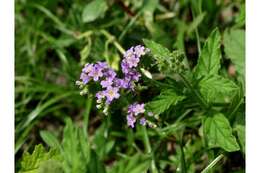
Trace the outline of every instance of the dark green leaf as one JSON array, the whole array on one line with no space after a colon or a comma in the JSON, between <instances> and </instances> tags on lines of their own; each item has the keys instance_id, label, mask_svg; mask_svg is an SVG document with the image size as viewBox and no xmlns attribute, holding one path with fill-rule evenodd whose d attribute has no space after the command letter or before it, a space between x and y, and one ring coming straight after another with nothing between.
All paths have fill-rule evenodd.
<instances>
[{"instance_id":1,"label":"dark green leaf","mask_svg":"<svg viewBox=\"0 0 260 173\"><path fill-rule=\"evenodd\" d=\"M147 108L151 110L152 112L156 114L160 114L167 110L170 106L177 105L178 102L183 100L186 97L184 96L180 96L176 94L173 90L163 90L160 95L155 98L154 101L152 101L146 104Z\"/></svg>"},{"instance_id":2,"label":"dark green leaf","mask_svg":"<svg viewBox=\"0 0 260 173\"><path fill-rule=\"evenodd\" d=\"M216 114L212 117L206 117L206 118L203 124L203 129L205 137L206 138L208 142L208 146L211 148L220 147L225 150L229 152L231 152L239 150L239 146L235 138L232 133L232 129L227 118L223 115L223 114L220 113Z\"/></svg>"},{"instance_id":3,"label":"dark green leaf","mask_svg":"<svg viewBox=\"0 0 260 173\"><path fill-rule=\"evenodd\" d=\"M214 29L206 41L204 45L201 53L199 56L199 58L198 63L195 68L195 73L198 79L199 78L202 76L205 76L218 74L218 72L220 68L221 50L220 51L221 41L221 37L218 29Z\"/></svg>"},{"instance_id":4,"label":"dark green leaf","mask_svg":"<svg viewBox=\"0 0 260 173\"><path fill-rule=\"evenodd\" d=\"M231 99L235 96L239 89L239 88L233 81L218 75L213 75L215 76L209 76L207 77L202 79L199 84L201 94L205 99L208 102L230 102Z\"/></svg>"}]
</instances>

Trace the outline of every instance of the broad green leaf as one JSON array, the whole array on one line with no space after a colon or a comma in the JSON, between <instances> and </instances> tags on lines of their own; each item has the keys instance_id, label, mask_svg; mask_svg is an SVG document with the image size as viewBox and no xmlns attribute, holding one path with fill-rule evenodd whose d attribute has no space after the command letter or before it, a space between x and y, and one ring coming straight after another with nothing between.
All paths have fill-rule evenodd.
<instances>
[{"instance_id":1,"label":"broad green leaf","mask_svg":"<svg viewBox=\"0 0 260 173\"><path fill-rule=\"evenodd\" d=\"M223 114L220 113L216 114L212 117L206 117L206 118L203 124L203 130L206 140L207 138L208 146L211 148L219 147L229 152L231 152L239 150L239 146L235 138L232 133L232 129L227 118L223 115Z\"/></svg>"},{"instance_id":2,"label":"broad green leaf","mask_svg":"<svg viewBox=\"0 0 260 173\"><path fill-rule=\"evenodd\" d=\"M202 79L199 84L201 94L208 103L213 102L230 102L231 99L235 96L239 89L239 88L233 81L218 75L213 75L215 76L209 76Z\"/></svg>"},{"instance_id":3,"label":"broad green leaf","mask_svg":"<svg viewBox=\"0 0 260 173\"><path fill-rule=\"evenodd\" d=\"M57 147L59 146L59 142L57 138L50 132L46 131L40 131L40 135L42 139L43 139L45 143L49 145L51 147Z\"/></svg>"},{"instance_id":4,"label":"broad green leaf","mask_svg":"<svg viewBox=\"0 0 260 173\"><path fill-rule=\"evenodd\" d=\"M209 37L207 39L199 56L198 63L195 68L195 75L199 78L203 76L213 75L218 74L218 72L220 68L221 50L220 51L221 41L221 37L218 29L214 29L216 30L213 30Z\"/></svg>"},{"instance_id":5,"label":"broad green leaf","mask_svg":"<svg viewBox=\"0 0 260 173\"><path fill-rule=\"evenodd\" d=\"M108 8L105 0L93 0L93 1L86 5L83 11L82 18L83 22L85 22L85 23L94 21L94 20L103 15Z\"/></svg>"},{"instance_id":6,"label":"broad green leaf","mask_svg":"<svg viewBox=\"0 0 260 173\"><path fill-rule=\"evenodd\" d=\"M146 107L151 110L154 114L158 114L158 115L162 113L168 109L169 109L170 106L177 105L178 102L183 100L186 97L184 96L180 96L176 94L173 90L165 90L161 92L160 95L155 98L154 101L152 101L146 104Z\"/></svg>"},{"instance_id":7,"label":"broad green leaf","mask_svg":"<svg viewBox=\"0 0 260 173\"><path fill-rule=\"evenodd\" d=\"M41 166L47 161L52 161L50 160L56 161L54 160L58 161L59 159L59 154L57 151L57 150L51 148L50 151L47 152L41 144L37 145L36 145L32 154L30 154L27 152L24 153L22 157L21 163L21 167L19 173L38 173L40 169ZM60 169L59 165L55 165ZM58 162L56 162L54 163L58 164Z\"/></svg>"},{"instance_id":8,"label":"broad green leaf","mask_svg":"<svg viewBox=\"0 0 260 173\"><path fill-rule=\"evenodd\" d=\"M235 66L236 70L240 75L244 76L245 70L245 32L244 30L234 29L229 30L231 31L226 30L224 34L224 50L228 58L230 58L232 62Z\"/></svg>"},{"instance_id":9,"label":"broad green leaf","mask_svg":"<svg viewBox=\"0 0 260 173\"><path fill-rule=\"evenodd\" d=\"M242 152L245 153L245 126L243 125L237 125L235 128L235 130L237 133L238 138L241 148Z\"/></svg>"}]
</instances>

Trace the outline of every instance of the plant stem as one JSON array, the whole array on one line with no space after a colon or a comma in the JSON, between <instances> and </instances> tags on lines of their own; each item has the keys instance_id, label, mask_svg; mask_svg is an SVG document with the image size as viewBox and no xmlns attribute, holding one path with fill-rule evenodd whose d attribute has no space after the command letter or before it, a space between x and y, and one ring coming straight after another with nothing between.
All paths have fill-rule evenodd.
<instances>
[{"instance_id":1,"label":"plant stem","mask_svg":"<svg viewBox=\"0 0 260 173\"><path fill-rule=\"evenodd\" d=\"M145 147L146 152L147 154L151 154L152 156L151 166L150 169L151 167L151 172L154 173L158 173L155 163L154 157L152 152L149 140L147 133L146 127L144 126L140 127L142 128L143 135L143 139Z\"/></svg>"},{"instance_id":2,"label":"plant stem","mask_svg":"<svg viewBox=\"0 0 260 173\"><path fill-rule=\"evenodd\" d=\"M198 29L196 26L195 31L197 43L197 45L199 56L201 52L201 50L200 39ZM195 18L195 14L193 9L191 8L193 19Z\"/></svg>"},{"instance_id":3,"label":"plant stem","mask_svg":"<svg viewBox=\"0 0 260 173\"><path fill-rule=\"evenodd\" d=\"M210 171L224 156L225 155L221 154L213 160L201 173L206 173Z\"/></svg>"},{"instance_id":4,"label":"plant stem","mask_svg":"<svg viewBox=\"0 0 260 173\"><path fill-rule=\"evenodd\" d=\"M109 40L113 40L111 41L114 45L119 51L120 53L124 54L125 52L124 48L116 41L115 37L105 30L101 30L100 32Z\"/></svg>"},{"instance_id":5,"label":"plant stem","mask_svg":"<svg viewBox=\"0 0 260 173\"><path fill-rule=\"evenodd\" d=\"M199 101L204 109L207 109L208 107L207 103L206 102L201 95L196 89L195 90L189 81L188 81L184 75L180 74L179 75L183 81L186 87L190 89L192 91Z\"/></svg>"},{"instance_id":6,"label":"plant stem","mask_svg":"<svg viewBox=\"0 0 260 173\"><path fill-rule=\"evenodd\" d=\"M87 134L88 130L88 124L90 112L92 105L92 99L93 101L92 96L88 96L86 103L86 109L83 119L84 117L84 122L83 126L85 135L87 138L88 134L88 132Z\"/></svg>"}]
</instances>

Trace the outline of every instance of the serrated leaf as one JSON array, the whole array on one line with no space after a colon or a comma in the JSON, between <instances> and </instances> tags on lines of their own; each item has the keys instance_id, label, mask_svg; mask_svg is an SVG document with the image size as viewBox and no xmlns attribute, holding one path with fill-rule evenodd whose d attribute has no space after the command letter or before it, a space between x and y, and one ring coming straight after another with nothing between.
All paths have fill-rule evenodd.
<instances>
[{"instance_id":1,"label":"serrated leaf","mask_svg":"<svg viewBox=\"0 0 260 173\"><path fill-rule=\"evenodd\" d=\"M245 70L245 32L244 30L234 29L229 30L231 31L226 30L224 34L224 50L228 58L230 58L232 62L235 66L236 70L239 74L244 76Z\"/></svg>"},{"instance_id":2,"label":"serrated leaf","mask_svg":"<svg viewBox=\"0 0 260 173\"><path fill-rule=\"evenodd\" d=\"M218 29L214 29L216 30L213 30L209 37L207 39L199 56L198 63L195 68L195 75L199 78L203 76L213 75L218 74L218 72L220 68L221 50L220 51L221 41L221 37Z\"/></svg>"},{"instance_id":3,"label":"serrated leaf","mask_svg":"<svg viewBox=\"0 0 260 173\"><path fill-rule=\"evenodd\" d=\"M213 102L230 102L231 99L235 96L239 89L239 88L233 81L218 75L213 75L215 76L209 76L202 79L199 84L201 94L208 103Z\"/></svg>"},{"instance_id":4,"label":"serrated leaf","mask_svg":"<svg viewBox=\"0 0 260 173\"><path fill-rule=\"evenodd\" d=\"M225 150L229 152L231 152L239 150L239 146L235 138L232 133L232 129L227 118L223 115L223 114L220 113L216 114L212 117L206 117L206 118L203 124L203 131L208 143L208 146L211 148L220 147Z\"/></svg>"},{"instance_id":5,"label":"serrated leaf","mask_svg":"<svg viewBox=\"0 0 260 173\"><path fill-rule=\"evenodd\" d=\"M47 152L41 144L37 145L36 145L32 154L30 154L27 152L23 154L21 162L21 168L19 172L20 173L38 173L40 167L44 162L52 160L59 160L59 154L57 150L51 148L50 151Z\"/></svg>"},{"instance_id":6,"label":"serrated leaf","mask_svg":"<svg viewBox=\"0 0 260 173\"><path fill-rule=\"evenodd\" d=\"M245 126L243 125L237 125L235 128L235 130L237 133L238 138L241 148L242 152L245 153Z\"/></svg>"},{"instance_id":7,"label":"serrated leaf","mask_svg":"<svg viewBox=\"0 0 260 173\"><path fill-rule=\"evenodd\" d=\"M83 11L82 18L83 22L88 23L86 22L91 22L95 20L99 17L103 15L108 8L105 0L93 0L93 1L86 5Z\"/></svg>"},{"instance_id":8,"label":"serrated leaf","mask_svg":"<svg viewBox=\"0 0 260 173\"><path fill-rule=\"evenodd\" d=\"M182 101L185 97L186 96L180 96L176 94L173 90L163 90L160 95L155 98L154 101L152 101L146 104L146 107L150 110L155 114L159 114L158 115L166 111L170 106L177 105L178 102Z\"/></svg>"}]
</instances>

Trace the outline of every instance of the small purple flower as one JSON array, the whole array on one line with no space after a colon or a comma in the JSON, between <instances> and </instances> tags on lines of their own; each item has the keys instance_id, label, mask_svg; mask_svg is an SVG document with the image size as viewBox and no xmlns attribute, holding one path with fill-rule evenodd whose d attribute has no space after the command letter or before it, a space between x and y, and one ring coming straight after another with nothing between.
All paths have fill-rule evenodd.
<instances>
[{"instance_id":1,"label":"small purple flower","mask_svg":"<svg viewBox=\"0 0 260 173\"><path fill-rule=\"evenodd\" d=\"M132 114L136 116L139 114L141 114L145 112L144 106L143 102L142 104L135 103L131 105L129 105L128 109L128 113Z\"/></svg>"},{"instance_id":2,"label":"small purple flower","mask_svg":"<svg viewBox=\"0 0 260 173\"><path fill-rule=\"evenodd\" d=\"M111 86L112 86L113 82L113 79L111 78L107 78L106 80L102 80L101 83L100 83L103 88L107 88Z\"/></svg>"},{"instance_id":3,"label":"small purple flower","mask_svg":"<svg viewBox=\"0 0 260 173\"><path fill-rule=\"evenodd\" d=\"M103 98L105 98L104 91L100 91L96 93L97 103L101 103Z\"/></svg>"},{"instance_id":4,"label":"small purple flower","mask_svg":"<svg viewBox=\"0 0 260 173\"><path fill-rule=\"evenodd\" d=\"M137 66L140 60L138 57L132 56L131 57L127 57L126 60L127 63L130 68L134 67L138 67Z\"/></svg>"},{"instance_id":5,"label":"small purple flower","mask_svg":"<svg viewBox=\"0 0 260 173\"><path fill-rule=\"evenodd\" d=\"M136 120L136 118L131 114L130 113L127 117L127 125L131 127L132 128L134 128Z\"/></svg>"},{"instance_id":6,"label":"small purple flower","mask_svg":"<svg viewBox=\"0 0 260 173\"><path fill-rule=\"evenodd\" d=\"M138 116L136 115L141 114L145 112L144 105L145 104L136 104L134 108L133 109L134 115Z\"/></svg>"},{"instance_id":7,"label":"small purple flower","mask_svg":"<svg viewBox=\"0 0 260 173\"><path fill-rule=\"evenodd\" d=\"M144 126L146 125L146 119L144 117L140 119L140 124Z\"/></svg>"},{"instance_id":8,"label":"small purple flower","mask_svg":"<svg viewBox=\"0 0 260 173\"><path fill-rule=\"evenodd\" d=\"M146 48L144 46L138 45L136 47L135 45L134 51L137 56L140 57L144 55L145 55L146 51Z\"/></svg>"},{"instance_id":9,"label":"small purple flower","mask_svg":"<svg viewBox=\"0 0 260 173\"><path fill-rule=\"evenodd\" d=\"M134 47L132 47L128 49L124 54L124 58L127 58L135 56L134 49Z\"/></svg>"},{"instance_id":10,"label":"small purple flower","mask_svg":"<svg viewBox=\"0 0 260 173\"><path fill-rule=\"evenodd\" d=\"M104 68L109 68L107 63L105 62L97 62L97 64L95 65L97 68L106 69Z\"/></svg>"},{"instance_id":11,"label":"small purple flower","mask_svg":"<svg viewBox=\"0 0 260 173\"><path fill-rule=\"evenodd\" d=\"M120 96L119 92L118 94L119 88L115 87L111 87L111 86L107 88L108 89L103 92L105 92L105 96L106 96L108 102L106 103L110 103L115 97L116 99L120 97Z\"/></svg>"},{"instance_id":12,"label":"small purple flower","mask_svg":"<svg viewBox=\"0 0 260 173\"><path fill-rule=\"evenodd\" d=\"M102 69L97 66L94 66L94 67L90 73L89 71L89 76L93 77L94 82L95 81L98 81L100 77L103 77Z\"/></svg>"},{"instance_id":13,"label":"small purple flower","mask_svg":"<svg viewBox=\"0 0 260 173\"><path fill-rule=\"evenodd\" d=\"M86 63L88 64L85 64L84 68L82 70L83 72L88 74L88 73L92 71L93 67L93 64Z\"/></svg>"},{"instance_id":14,"label":"small purple flower","mask_svg":"<svg viewBox=\"0 0 260 173\"><path fill-rule=\"evenodd\" d=\"M125 75L126 74L129 72L130 68L127 62L126 63L126 59L123 59L121 65L122 71Z\"/></svg>"},{"instance_id":15,"label":"small purple flower","mask_svg":"<svg viewBox=\"0 0 260 173\"><path fill-rule=\"evenodd\" d=\"M104 72L104 75L108 78L114 79L116 77L116 73L113 69L109 68Z\"/></svg>"},{"instance_id":16,"label":"small purple flower","mask_svg":"<svg viewBox=\"0 0 260 173\"><path fill-rule=\"evenodd\" d=\"M87 84L90 80L90 78L87 74L83 73L81 73L80 78L82 80L83 84Z\"/></svg>"}]
</instances>

